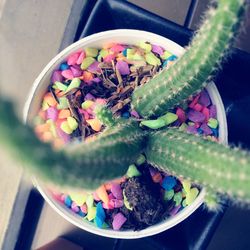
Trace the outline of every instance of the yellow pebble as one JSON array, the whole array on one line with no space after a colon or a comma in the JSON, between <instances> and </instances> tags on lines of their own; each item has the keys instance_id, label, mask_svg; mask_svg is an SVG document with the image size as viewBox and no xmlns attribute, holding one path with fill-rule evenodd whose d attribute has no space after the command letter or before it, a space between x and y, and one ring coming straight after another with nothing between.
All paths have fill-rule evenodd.
<instances>
[{"instance_id":1,"label":"yellow pebble","mask_svg":"<svg viewBox=\"0 0 250 250\"><path fill-rule=\"evenodd\" d=\"M83 205L86 201L87 197L87 194L85 193L73 193L75 192L71 193L70 191L70 194L69 194L72 200L79 206Z\"/></svg>"},{"instance_id":2,"label":"yellow pebble","mask_svg":"<svg viewBox=\"0 0 250 250\"><path fill-rule=\"evenodd\" d=\"M67 121L63 121L65 122L62 122L61 126L60 126L63 132L65 132L67 134L71 134L73 131L70 127Z\"/></svg>"},{"instance_id":3,"label":"yellow pebble","mask_svg":"<svg viewBox=\"0 0 250 250\"><path fill-rule=\"evenodd\" d=\"M77 129L78 125L78 124L75 118L71 117L67 117L67 121L69 126L72 131L73 129L73 131Z\"/></svg>"},{"instance_id":4,"label":"yellow pebble","mask_svg":"<svg viewBox=\"0 0 250 250\"><path fill-rule=\"evenodd\" d=\"M87 109L91 107L94 103L94 102L90 100L88 100L84 101L81 105L82 109Z\"/></svg>"},{"instance_id":5,"label":"yellow pebble","mask_svg":"<svg viewBox=\"0 0 250 250\"><path fill-rule=\"evenodd\" d=\"M88 211L87 218L90 222L91 221L96 217L96 207L90 207L89 209L88 207Z\"/></svg>"}]
</instances>

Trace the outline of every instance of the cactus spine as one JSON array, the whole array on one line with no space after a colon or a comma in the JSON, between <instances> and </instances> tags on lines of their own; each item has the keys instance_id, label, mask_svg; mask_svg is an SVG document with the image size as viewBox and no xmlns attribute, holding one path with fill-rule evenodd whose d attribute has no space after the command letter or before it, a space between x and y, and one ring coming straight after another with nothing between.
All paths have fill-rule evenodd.
<instances>
[{"instance_id":1,"label":"cactus spine","mask_svg":"<svg viewBox=\"0 0 250 250\"><path fill-rule=\"evenodd\" d=\"M132 104L139 114L145 117L157 117L178 104L182 103L187 98L203 88L205 82L216 69L231 41L234 35L235 26L240 22L238 16L241 14L244 1L240 0L219 0L217 9L211 8L203 24L184 55L169 69L163 71L146 84L137 88L132 95Z\"/></svg>"},{"instance_id":2,"label":"cactus spine","mask_svg":"<svg viewBox=\"0 0 250 250\"><path fill-rule=\"evenodd\" d=\"M73 145L58 152L53 151L50 145L40 142L35 135L32 128L24 125L17 119L10 104L0 99L0 145L2 149L8 153L10 157L20 160L27 169L40 176L45 180L62 185L68 185L74 187L79 187L89 189L95 188L102 183L108 180L116 178L124 175L129 164L132 163L143 149L145 132L140 131L137 123L130 121L118 124L113 128L108 128L92 142Z\"/></svg>"},{"instance_id":3,"label":"cactus spine","mask_svg":"<svg viewBox=\"0 0 250 250\"><path fill-rule=\"evenodd\" d=\"M148 162L161 169L169 171L177 176L187 178L194 182L209 188L215 192L224 193L231 197L237 197L249 203L250 201L250 155L248 152L237 149L230 149L230 148L208 140L206 140L198 136L194 136L180 131L176 128L170 128L166 130L159 131L149 136L146 152Z\"/></svg>"}]
</instances>

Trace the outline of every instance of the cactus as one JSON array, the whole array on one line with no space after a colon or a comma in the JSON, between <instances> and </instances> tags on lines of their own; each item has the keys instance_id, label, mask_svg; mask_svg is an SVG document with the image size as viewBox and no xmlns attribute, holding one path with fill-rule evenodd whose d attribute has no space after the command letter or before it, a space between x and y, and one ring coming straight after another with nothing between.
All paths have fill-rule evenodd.
<instances>
[{"instance_id":1,"label":"cactus","mask_svg":"<svg viewBox=\"0 0 250 250\"><path fill-rule=\"evenodd\" d=\"M146 84L137 88L132 95L132 104L134 109L142 116L146 118L154 116L155 117L161 115L168 110L181 103L189 97L204 87L209 77L218 67L219 63L222 59L226 50L229 48L229 44L234 36L234 31L239 22L238 15L242 12L243 0L219 0L217 9L213 8L210 9L204 22L200 29L185 53L171 68L163 71Z\"/></svg>"},{"instance_id":2,"label":"cactus","mask_svg":"<svg viewBox=\"0 0 250 250\"><path fill-rule=\"evenodd\" d=\"M126 121L120 118L112 118L111 113L105 109L100 108L95 111L99 120L108 127L93 142L76 144L55 153L48 144L44 144L39 141L30 127L22 125L15 116L10 104L0 99L0 144L5 152L10 152L17 159L21 159L27 167L44 178L60 185L78 186L89 189L93 188L105 181L120 176L125 173L127 166L134 161L141 151L145 150L148 161L161 169L170 171L177 176L182 176L207 187L209 191L207 200L210 207L215 207L218 192L224 193L234 197L250 202L250 163L249 154L244 151L231 149L213 142L181 132L174 128L150 133L139 129L139 125L134 121ZM218 66L234 35L234 30L239 22L239 16L244 6L244 0L219 0L217 9L212 8L209 12L206 19L184 55L167 71L165 70L146 84L136 89L132 95L132 106L144 117L157 117L183 101L201 89L211 73L215 71ZM145 122L152 127L152 122ZM155 129L161 128L159 123Z\"/></svg>"},{"instance_id":3,"label":"cactus","mask_svg":"<svg viewBox=\"0 0 250 250\"><path fill-rule=\"evenodd\" d=\"M187 178L194 182L206 187L206 186L215 192L226 194L233 198L238 197L238 199L250 203L250 154L247 152L236 148L232 149L223 145L202 138L198 136L194 136L181 131L176 128L169 128L169 129L156 132L149 136L146 152L148 162L160 169L165 170L175 175L183 178Z\"/></svg>"},{"instance_id":4,"label":"cactus","mask_svg":"<svg viewBox=\"0 0 250 250\"><path fill-rule=\"evenodd\" d=\"M24 125L18 120L14 113L11 104L0 99L0 144L3 151L8 153L11 157L21 161L25 167L33 173L37 174L44 179L60 185L68 185L74 187L79 187L89 189L97 188L103 182L124 175L129 164L134 161L139 154L143 149L145 132L139 129L138 124L132 121L123 122L122 124L118 124L113 128L108 128L92 142L73 145L55 153L49 144L44 144L38 140L34 133L32 128Z\"/></svg>"}]
</instances>

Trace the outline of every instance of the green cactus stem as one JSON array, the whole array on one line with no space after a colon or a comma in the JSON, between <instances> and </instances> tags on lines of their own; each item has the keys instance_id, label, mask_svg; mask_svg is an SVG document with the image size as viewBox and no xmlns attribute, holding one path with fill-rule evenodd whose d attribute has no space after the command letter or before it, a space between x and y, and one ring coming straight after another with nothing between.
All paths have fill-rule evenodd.
<instances>
[{"instance_id":1,"label":"green cactus stem","mask_svg":"<svg viewBox=\"0 0 250 250\"><path fill-rule=\"evenodd\" d=\"M145 132L139 129L138 124L132 121L129 121L117 124L114 128L109 128L105 130L92 142L80 143L74 145L70 145L59 151L54 151L49 144L45 144L39 141L31 128L22 124L15 115L11 104L0 99L0 146L3 153L14 159L23 163L23 166L33 174L37 175L43 179L54 183L55 184L92 189L104 182L121 176L125 174L129 164L136 160L143 148Z\"/></svg>"},{"instance_id":2,"label":"green cactus stem","mask_svg":"<svg viewBox=\"0 0 250 250\"><path fill-rule=\"evenodd\" d=\"M114 126L117 122L113 116L112 111L105 106L101 105L100 105L96 107L94 113L95 111L95 114L98 119L103 124L108 127L110 127Z\"/></svg>"},{"instance_id":3,"label":"green cactus stem","mask_svg":"<svg viewBox=\"0 0 250 250\"><path fill-rule=\"evenodd\" d=\"M146 150L146 154L148 162L161 169L170 172L176 176L188 179L193 182L209 188L215 193L217 192L225 194L233 198L249 203L250 201L250 154L247 152L236 148L232 149L223 145L183 132L176 128L170 128L167 130L162 130L150 135L148 141L148 145Z\"/></svg>"},{"instance_id":4,"label":"green cactus stem","mask_svg":"<svg viewBox=\"0 0 250 250\"><path fill-rule=\"evenodd\" d=\"M211 7L203 24L185 53L174 65L167 70L164 70L146 84L135 89L135 90L132 96L132 108L136 110L142 117L157 117L170 109L186 100L190 96L196 93L203 88L210 75L219 67L219 64L228 48L240 19L239 17L243 12L244 0L218 0L218 4L217 8Z\"/></svg>"}]
</instances>

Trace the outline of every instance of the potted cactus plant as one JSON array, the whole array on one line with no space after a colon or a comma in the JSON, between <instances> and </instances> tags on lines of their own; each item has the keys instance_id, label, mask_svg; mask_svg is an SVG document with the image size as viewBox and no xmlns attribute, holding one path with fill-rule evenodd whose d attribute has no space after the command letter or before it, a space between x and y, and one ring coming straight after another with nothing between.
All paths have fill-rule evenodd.
<instances>
[{"instance_id":1,"label":"potted cactus plant","mask_svg":"<svg viewBox=\"0 0 250 250\"><path fill-rule=\"evenodd\" d=\"M211 75L215 72L228 49L244 8L244 1L236 0L219 0L216 7L210 9L203 24L185 53L170 69L164 70L144 85L136 88L132 95L132 106L143 118L142 124L153 129L142 129L137 121L130 119L125 121L120 118L114 117L108 109L102 107L96 110L96 115L107 128L93 141L77 144L58 151L53 151L50 145L41 143L34 134L33 129L20 123L16 117L10 104L1 97L0 111L1 115L0 123L1 143L7 153L23 161L25 166L43 179L62 185L81 187L88 189L94 189L104 182L122 176L126 171L128 165L134 162L140 153L144 153L148 162L157 168L170 172L177 176L182 176L207 188L207 203L210 208L216 208L218 193L222 193L248 203L250 199L249 187L250 169L249 163L250 159L247 152L237 149L233 149L197 136L182 132L176 128L165 128L165 113L170 109L181 104L191 96L202 90Z\"/></svg>"}]
</instances>

